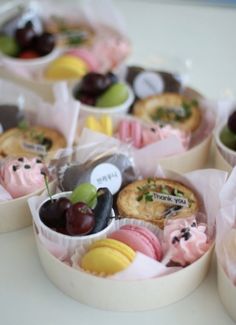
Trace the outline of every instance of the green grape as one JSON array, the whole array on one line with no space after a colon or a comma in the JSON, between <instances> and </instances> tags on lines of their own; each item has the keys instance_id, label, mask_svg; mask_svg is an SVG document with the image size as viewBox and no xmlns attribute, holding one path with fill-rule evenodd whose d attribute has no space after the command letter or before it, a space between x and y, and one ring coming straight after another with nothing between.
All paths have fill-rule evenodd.
<instances>
[{"instance_id":1,"label":"green grape","mask_svg":"<svg viewBox=\"0 0 236 325\"><path fill-rule=\"evenodd\" d=\"M230 149L235 150L236 150L236 134L232 133L226 125L222 130L220 134L220 139L224 145Z\"/></svg>"},{"instance_id":2,"label":"green grape","mask_svg":"<svg viewBox=\"0 0 236 325\"><path fill-rule=\"evenodd\" d=\"M85 203L91 208L95 207L97 202L97 190L95 186L89 183L82 183L74 189L70 197L70 201L74 204L78 202L82 202Z\"/></svg>"},{"instance_id":3,"label":"green grape","mask_svg":"<svg viewBox=\"0 0 236 325\"><path fill-rule=\"evenodd\" d=\"M103 93L103 94L99 96L96 102L96 106L98 107L102 107L103 108L116 106L121 104L127 100L128 96L128 90L127 86L123 83L116 83L112 85Z\"/></svg>"}]
</instances>

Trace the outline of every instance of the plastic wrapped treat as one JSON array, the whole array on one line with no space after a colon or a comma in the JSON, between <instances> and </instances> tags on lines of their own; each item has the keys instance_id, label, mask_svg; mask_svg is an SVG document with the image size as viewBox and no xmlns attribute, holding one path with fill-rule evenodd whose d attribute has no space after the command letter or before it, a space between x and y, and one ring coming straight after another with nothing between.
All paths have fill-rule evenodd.
<instances>
[{"instance_id":1,"label":"plastic wrapped treat","mask_svg":"<svg viewBox=\"0 0 236 325\"><path fill-rule=\"evenodd\" d=\"M74 140L76 128L76 122L79 111L79 103L63 95L63 84L55 86L55 95L56 99L54 104L49 104L36 95L23 88L17 86L6 81L0 80L1 88L3 92L0 102L0 109L4 110L1 114L6 113L2 122L0 138L0 157L4 158L9 156L28 157L40 156L49 160L54 157L62 148L71 147ZM16 106L15 119L12 119L12 112L11 105ZM67 105L71 108L68 114Z\"/></svg>"}]
</instances>

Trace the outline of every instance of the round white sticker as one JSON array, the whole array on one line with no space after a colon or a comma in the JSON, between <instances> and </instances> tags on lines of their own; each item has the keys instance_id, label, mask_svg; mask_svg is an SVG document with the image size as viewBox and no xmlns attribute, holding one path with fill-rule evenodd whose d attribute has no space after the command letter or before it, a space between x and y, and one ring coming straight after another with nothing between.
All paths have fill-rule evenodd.
<instances>
[{"instance_id":1,"label":"round white sticker","mask_svg":"<svg viewBox=\"0 0 236 325\"><path fill-rule=\"evenodd\" d=\"M103 187L107 187L113 195L119 191L122 183L122 176L120 171L115 165L108 163L104 163L97 165L93 170L90 176L90 182L97 188Z\"/></svg>"},{"instance_id":2,"label":"round white sticker","mask_svg":"<svg viewBox=\"0 0 236 325\"><path fill-rule=\"evenodd\" d=\"M159 94L163 92L164 88L164 83L162 78L160 74L153 72L149 71L145 71L138 74L134 81L133 86L135 94L140 98L144 98L153 95Z\"/></svg>"}]
</instances>

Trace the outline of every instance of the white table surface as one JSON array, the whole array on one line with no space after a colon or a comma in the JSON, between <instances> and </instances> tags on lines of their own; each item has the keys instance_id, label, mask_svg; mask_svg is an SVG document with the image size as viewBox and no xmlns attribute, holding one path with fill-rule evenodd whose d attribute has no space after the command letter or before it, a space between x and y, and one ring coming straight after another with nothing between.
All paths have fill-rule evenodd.
<instances>
[{"instance_id":1,"label":"white table surface","mask_svg":"<svg viewBox=\"0 0 236 325\"><path fill-rule=\"evenodd\" d=\"M50 283L40 264L38 257L31 227L18 231L0 235L0 325L40 325L107 324L137 324L160 324L203 325L213 324L218 325L234 324L225 312L217 294L215 268L214 262L209 274L205 280L195 292L177 303L163 308L147 312L125 313L102 311L83 305L66 296ZM230 92L235 94L236 78L236 39L234 33L236 29L236 9L189 5L186 1L178 5L173 1L166 3L155 1L115 0L116 4L126 19L130 37L133 43L134 52L129 62L141 62L146 59L149 54L160 53L191 59L193 63L191 74L191 85L209 97L216 98Z\"/></svg>"}]
</instances>

